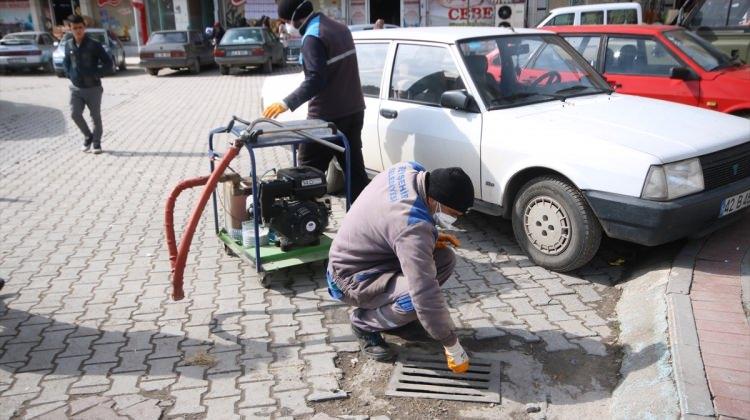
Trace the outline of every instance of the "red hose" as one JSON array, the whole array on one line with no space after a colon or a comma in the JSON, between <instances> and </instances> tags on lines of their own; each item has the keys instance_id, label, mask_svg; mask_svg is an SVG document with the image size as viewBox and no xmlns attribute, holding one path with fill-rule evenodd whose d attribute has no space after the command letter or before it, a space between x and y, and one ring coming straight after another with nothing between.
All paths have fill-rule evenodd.
<instances>
[{"instance_id":1,"label":"red hose","mask_svg":"<svg viewBox=\"0 0 750 420\"><path fill-rule=\"evenodd\" d=\"M204 176L196 178L181 181L173 190L168 197L165 208L165 215L164 220L167 246L168 246L169 257L172 270L174 270L177 257L177 248L174 230L174 209L176 200L182 191L199 186L204 185L208 182L209 176Z\"/></svg>"},{"instance_id":2,"label":"red hose","mask_svg":"<svg viewBox=\"0 0 750 420\"><path fill-rule=\"evenodd\" d=\"M200 220L201 215L219 180L230 163L237 155L241 149L241 144L234 144L229 148L207 180L203 183L203 177L183 181L177 186L168 199L165 211L165 228L172 266L173 276L172 283L173 287L172 298L178 301L184 299L183 278L187 257L194 233ZM205 183L205 186L199 200L192 212L187 227L180 238L179 248L175 251L172 211L174 207L174 200L179 193L186 188L194 187Z\"/></svg>"}]
</instances>

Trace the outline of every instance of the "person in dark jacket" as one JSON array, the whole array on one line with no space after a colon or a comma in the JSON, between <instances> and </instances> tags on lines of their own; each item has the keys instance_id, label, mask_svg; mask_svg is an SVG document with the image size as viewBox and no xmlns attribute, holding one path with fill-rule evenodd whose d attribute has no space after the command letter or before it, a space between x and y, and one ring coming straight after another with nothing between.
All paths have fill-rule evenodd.
<instances>
[{"instance_id":1,"label":"person in dark jacket","mask_svg":"<svg viewBox=\"0 0 750 420\"><path fill-rule=\"evenodd\" d=\"M308 101L308 118L325 120L334 123L347 138L350 146L352 199L355 199L368 183L363 160L361 133L363 125L365 105L359 75L356 53L351 33L348 27L319 13L314 13L312 3L308 0L278 0L278 14L280 19L285 22L288 33L292 35L298 31L302 34L301 61L306 78L299 87L282 101L270 105L262 112L265 118L274 118L289 109L294 110ZM345 165L344 154L315 143L306 143L301 146L299 152L299 161L301 165L311 166L323 171L327 169L331 159L334 155L344 169Z\"/></svg>"},{"instance_id":2,"label":"person in dark jacket","mask_svg":"<svg viewBox=\"0 0 750 420\"><path fill-rule=\"evenodd\" d=\"M98 154L102 153L101 144L102 129L101 108L101 102L103 91L101 80L103 69L110 69L113 65L111 58L100 43L85 34L86 28L83 18L77 15L73 15L68 19L70 28L73 36L65 43L64 70L71 83L70 89L71 93L70 101L71 117L84 136L82 152L88 152L93 148L93 153ZM88 107L94 125L92 133L83 116L84 107Z\"/></svg>"},{"instance_id":3,"label":"person in dark jacket","mask_svg":"<svg viewBox=\"0 0 750 420\"><path fill-rule=\"evenodd\" d=\"M226 32L220 22L216 21L213 26L212 41L214 46L220 45L219 44L225 33Z\"/></svg>"}]
</instances>

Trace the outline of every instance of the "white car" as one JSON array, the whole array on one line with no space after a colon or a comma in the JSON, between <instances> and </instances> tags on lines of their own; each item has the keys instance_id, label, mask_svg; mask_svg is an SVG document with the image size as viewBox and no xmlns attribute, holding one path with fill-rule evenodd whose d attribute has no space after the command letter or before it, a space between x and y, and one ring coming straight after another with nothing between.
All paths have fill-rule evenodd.
<instances>
[{"instance_id":1,"label":"white car","mask_svg":"<svg viewBox=\"0 0 750 420\"><path fill-rule=\"evenodd\" d=\"M23 69L37 69L41 68L45 71L52 71L52 55L54 48L55 39L48 33L44 32L19 32L8 34L0 40L0 72L4 72L8 70Z\"/></svg>"},{"instance_id":2,"label":"white car","mask_svg":"<svg viewBox=\"0 0 750 420\"><path fill-rule=\"evenodd\" d=\"M470 176L475 186L475 211L511 218L516 240L536 263L551 269L568 272L587 263L596 254L602 234L645 245L657 245L701 232L746 215L750 200L750 120L669 102L613 93L599 74L562 38L541 30L477 28L417 28L358 32L354 34L362 88L367 106L362 136L364 161L369 171L378 172L400 161L418 161L428 169L460 165ZM304 79L302 73L266 78L262 101L266 104L280 100ZM280 115L285 119L304 119L307 110L303 107Z\"/></svg>"}]
</instances>

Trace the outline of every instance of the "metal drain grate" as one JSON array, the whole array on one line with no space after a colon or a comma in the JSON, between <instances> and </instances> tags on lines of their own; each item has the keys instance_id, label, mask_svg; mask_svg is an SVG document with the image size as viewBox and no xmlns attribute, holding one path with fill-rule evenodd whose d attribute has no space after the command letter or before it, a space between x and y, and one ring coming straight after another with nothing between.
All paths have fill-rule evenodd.
<instances>
[{"instance_id":1,"label":"metal drain grate","mask_svg":"<svg viewBox=\"0 0 750 420\"><path fill-rule=\"evenodd\" d=\"M496 361L478 360L472 358L469 372L462 374L456 374L448 369L444 356L424 355L402 355L396 364L385 393L390 396L400 396L477 402L500 403L500 363Z\"/></svg>"}]
</instances>

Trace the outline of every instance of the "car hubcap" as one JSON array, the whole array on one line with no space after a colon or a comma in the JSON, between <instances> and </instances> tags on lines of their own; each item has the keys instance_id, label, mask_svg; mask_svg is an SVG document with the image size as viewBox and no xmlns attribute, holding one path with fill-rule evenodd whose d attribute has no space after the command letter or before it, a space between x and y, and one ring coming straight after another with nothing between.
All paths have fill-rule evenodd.
<instances>
[{"instance_id":1,"label":"car hubcap","mask_svg":"<svg viewBox=\"0 0 750 420\"><path fill-rule=\"evenodd\" d=\"M568 244L570 239L570 221L568 215L560 204L552 198L545 196L540 196L535 198L527 204L524 213L524 226L525 232L531 244L538 250L548 255L557 255L564 251Z\"/></svg>"}]
</instances>

